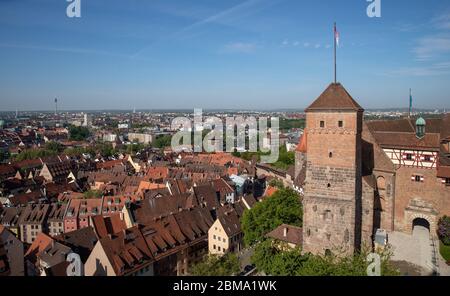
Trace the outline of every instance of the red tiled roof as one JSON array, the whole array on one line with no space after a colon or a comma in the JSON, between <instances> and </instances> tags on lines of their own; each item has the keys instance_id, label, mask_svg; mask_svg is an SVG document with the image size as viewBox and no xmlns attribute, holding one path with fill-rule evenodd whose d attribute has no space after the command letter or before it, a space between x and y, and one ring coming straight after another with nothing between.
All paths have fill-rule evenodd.
<instances>
[{"instance_id":1,"label":"red tiled roof","mask_svg":"<svg viewBox=\"0 0 450 296\"><path fill-rule=\"evenodd\" d=\"M351 96L340 83L331 83L328 87L305 111L307 112L311 111L332 110L343 110L360 111L364 111L363 109Z\"/></svg>"},{"instance_id":2,"label":"red tiled roof","mask_svg":"<svg viewBox=\"0 0 450 296\"><path fill-rule=\"evenodd\" d=\"M297 246L301 246L302 245L303 237L303 232L301 227L299 227L283 224L278 227L271 232L266 235L268 237L281 241L294 244Z\"/></svg>"},{"instance_id":3,"label":"red tiled roof","mask_svg":"<svg viewBox=\"0 0 450 296\"><path fill-rule=\"evenodd\" d=\"M25 254L24 257L32 262L34 262L35 261L37 256L42 252L54 241L51 237L46 234L42 232L38 234L33 242L30 247Z\"/></svg>"},{"instance_id":4,"label":"red tiled roof","mask_svg":"<svg viewBox=\"0 0 450 296\"><path fill-rule=\"evenodd\" d=\"M278 188L270 186L268 186L266 190L265 195L267 197L269 197L276 193L278 190Z\"/></svg>"}]
</instances>

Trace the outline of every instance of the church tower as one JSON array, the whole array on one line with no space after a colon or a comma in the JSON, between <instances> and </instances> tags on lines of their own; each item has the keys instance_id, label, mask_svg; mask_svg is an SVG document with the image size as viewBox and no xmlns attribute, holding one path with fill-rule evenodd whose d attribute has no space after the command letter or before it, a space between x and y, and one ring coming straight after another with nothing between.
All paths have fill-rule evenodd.
<instances>
[{"instance_id":1,"label":"church tower","mask_svg":"<svg viewBox=\"0 0 450 296\"><path fill-rule=\"evenodd\" d=\"M304 212L303 223L303 251L315 254L325 254L329 252L336 254L351 254L361 246L362 171L361 138L363 114L364 110L348 93L340 83L333 83L306 109L307 157L307 166L305 192L303 203Z\"/></svg>"}]
</instances>

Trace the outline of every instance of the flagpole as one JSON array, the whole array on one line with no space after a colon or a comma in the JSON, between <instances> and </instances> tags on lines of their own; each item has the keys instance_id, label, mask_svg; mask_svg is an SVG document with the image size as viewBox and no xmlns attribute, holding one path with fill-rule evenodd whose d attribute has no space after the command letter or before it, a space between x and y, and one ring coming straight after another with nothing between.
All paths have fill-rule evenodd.
<instances>
[{"instance_id":1,"label":"flagpole","mask_svg":"<svg viewBox=\"0 0 450 296\"><path fill-rule=\"evenodd\" d=\"M337 45L336 34L337 30L336 25L336 21L334 24L334 30L333 34L334 40L334 79L335 85L337 82L337 51L336 49Z\"/></svg>"},{"instance_id":2,"label":"flagpole","mask_svg":"<svg viewBox=\"0 0 450 296\"><path fill-rule=\"evenodd\" d=\"M411 118L412 112L412 90L410 87L410 97L409 112L409 118Z\"/></svg>"}]
</instances>

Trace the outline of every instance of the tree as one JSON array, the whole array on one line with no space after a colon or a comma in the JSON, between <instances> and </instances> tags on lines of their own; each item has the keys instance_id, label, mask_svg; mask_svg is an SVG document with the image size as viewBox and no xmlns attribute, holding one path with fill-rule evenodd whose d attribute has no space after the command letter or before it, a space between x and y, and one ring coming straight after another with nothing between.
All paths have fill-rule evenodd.
<instances>
[{"instance_id":1,"label":"tree","mask_svg":"<svg viewBox=\"0 0 450 296\"><path fill-rule=\"evenodd\" d=\"M287 224L297 226L302 226L302 215L303 215L300 197L296 192L288 188L284 188L279 190L270 197L260 203L258 203L250 210L244 212L241 223L244 234L244 240L245 244L250 245L263 240L265 234L270 231L283 224Z\"/></svg>"},{"instance_id":2,"label":"tree","mask_svg":"<svg viewBox=\"0 0 450 296\"><path fill-rule=\"evenodd\" d=\"M240 270L239 261L237 256L233 253L229 253L223 256L213 255L207 256L203 261L193 266L191 271L192 275L197 276L229 276L237 274Z\"/></svg>"},{"instance_id":3,"label":"tree","mask_svg":"<svg viewBox=\"0 0 450 296\"><path fill-rule=\"evenodd\" d=\"M87 199L94 199L101 198L103 194L102 191L98 190L89 190L85 192L84 193L84 198Z\"/></svg>"},{"instance_id":4,"label":"tree","mask_svg":"<svg viewBox=\"0 0 450 296\"><path fill-rule=\"evenodd\" d=\"M370 251L367 249L353 255L347 256L338 256L334 255L326 256L322 256L307 254L307 260L304 261L300 269L297 270L296 275L301 276L367 276L367 268L369 264L366 259ZM377 252L381 259L381 276L394 276L399 275L398 270L391 265L390 260L392 255L389 249Z\"/></svg>"},{"instance_id":5,"label":"tree","mask_svg":"<svg viewBox=\"0 0 450 296\"><path fill-rule=\"evenodd\" d=\"M101 155L105 157L110 157L114 155L117 151L113 148L112 144L108 143L100 143L95 146L95 151L101 152L100 153Z\"/></svg>"},{"instance_id":6,"label":"tree","mask_svg":"<svg viewBox=\"0 0 450 296\"><path fill-rule=\"evenodd\" d=\"M90 135L90 132L88 128L84 127L70 126L69 128L70 140L77 141L83 141L87 139Z\"/></svg>"},{"instance_id":7,"label":"tree","mask_svg":"<svg viewBox=\"0 0 450 296\"><path fill-rule=\"evenodd\" d=\"M293 152L288 152L285 145L284 147L284 145L280 147L279 153L279 157L277 162L273 164L274 167L285 170L289 168L288 167L295 164L295 153Z\"/></svg>"},{"instance_id":8,"label":"tree","mask_svg":"<svg viewBox=\"0 0 450 296\"><path fill-rule=\"evenodd\" d=\"M169 135L164 135L160 137L159 137L154 141L153 146L157 148L164 148L170 146L171 146L171 141L172 137Z\"/></svg>"},{"instance_id":9,"label":"tree","mask_svg":"<svg viewBox=\"0 0 450 296\"><path fill-rule=\"evenodd\" d=\"M63 150L63 146L59 143L54 141L50 141L45 144L45 149L51 151L58 153L62 151Z\"/></svg>"},{"instance_id":10,"label":"tree","mask_svg":"<svg viewBox=\"0 0 450 296\"><path fill-rule=\"evenodd\" d=\"M263 271L267 274L275 276L285 275L286 276L294 276L301 267L304 261L308 258L301 255L301 250L298 248L286 251L280 251L274 247L274 242L271 238L262 242L256 246L255 251L251 259L252 262L256 267L259 271ZM277 244L277 246L281 246L283 244Z\"/></svg>"},{"instance_id":11,"label":"tree","mask_svg":"<svg viewBox=\"0 0 450 296\"><path fill-rule=\"evenodd\" d=\"M278 179L272 179L269 183L270 186L273 187L281 189L285 188L284 187L284 185L282 181Z\"/></svg>"},{"instance_id":12,"label":"tree","mask_svg":"<svg viewBox=\"0 0 450 296\"><path fill-rule=\"evenodd\" d=\"M17 161L29 160L39 158L54 156L58 154L56 151L44 149L29 149L23 151L19 154L13 157L14 160Z\"/></svg>"},{"instance_id":13,"label":"tree","mask_svg":"<svg viewBox=\"0 0 450 296\"><path fill-rule=\"evenodd\" d=\"M272 240L266 240L257 246L251 259L259 271L263 271L268 274L276 276L366 276L368 264L366 260L369 250L364 250L354 255L346 256L337 256L335 255L323 256L308 254L302 255L300 248L293 249L279 248L279 244L275 245ZM377 253L381 256L381 275L388 276L399 275L398 271L390 264L391 253L388 249Z\"/></svg>"}]
</instances>

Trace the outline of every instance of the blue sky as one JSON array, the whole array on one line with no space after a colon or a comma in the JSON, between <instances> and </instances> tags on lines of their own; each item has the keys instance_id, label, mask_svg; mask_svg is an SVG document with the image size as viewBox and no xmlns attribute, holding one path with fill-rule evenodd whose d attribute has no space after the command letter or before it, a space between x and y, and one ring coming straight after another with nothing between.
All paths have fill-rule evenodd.
<instances>
[{"instance_id":1,"label":"blue sky","mask_svg":"<svg viewBox=\"0 0 450 296\"><path fill-rule=\"evenodd\" d=\"M422 108L450 108L450 0L382 0L382 18L370 18L366 16L367 0L134 0L81 0L82 18L72 20L66 16L67 1L63 0L0 0L0 110L52 110L54 97L58 97L62 109L108 109L219 108L248 109L303 108L316 98L333 79L333 21L337 22L341 37L341 46L338 50L338 79L364 108L407 107L409 87L413 88L415 106Z\"/></svg>"}]
</instances>

